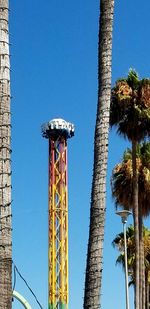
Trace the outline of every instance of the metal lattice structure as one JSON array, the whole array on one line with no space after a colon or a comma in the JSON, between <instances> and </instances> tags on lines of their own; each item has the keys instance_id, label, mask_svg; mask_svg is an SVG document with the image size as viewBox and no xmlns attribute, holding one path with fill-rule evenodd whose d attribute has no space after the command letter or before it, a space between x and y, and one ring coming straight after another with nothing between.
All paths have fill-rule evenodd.
<instances>
[{"instance_id":1,"label":"metal lattice structure","mask_svg":"<svg viewBox=\"0 0 150 309\"><path fill-rule=\"evenodd\" d=\"M67 139L74 135L74 125L65 121L61 119L54 119L42 127L43 136L49 139L49 309L68 309L68 200L67 177Z\"/></svg>"}]
</instances>

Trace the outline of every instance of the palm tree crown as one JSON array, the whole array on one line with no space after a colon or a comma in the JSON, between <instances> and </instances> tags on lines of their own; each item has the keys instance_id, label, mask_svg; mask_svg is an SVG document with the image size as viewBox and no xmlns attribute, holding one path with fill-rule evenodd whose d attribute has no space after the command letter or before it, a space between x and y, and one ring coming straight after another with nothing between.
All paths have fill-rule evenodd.
<instances>
[{"instance_id":1,"label":"palm tree crown","mask_svg":"<svg viewBox=\"0 0 150 309\"><path fill-rule=\"evenodd\" d=\"M126 189L126 197L122 189L120 196L120 204L128 208L132 207L134 215L135 250L136 271L135 298L135 309L142 309L144 304L141 304L145 298L142 294L143 286L142 263L142 251L143 253L142 244L142 215L146 215L150 208L147 208L146 197L143 192L139 193L139 178L140 162L136 156L137 144L150 135L150 79L140 79L136 71L131 69L128 74L127 78L121 79L116 82L115 86L112 90L110 113L110 126L116 126L118 133L127 138L132 144L132 161L125 162L124 169L129 172L130 177L126 177L124 182L122 177L122 183ZM138 201L140 197L143 198L142 203ZM141 204L143 208L143 214L141 211ZM142 184L146 184L145 180ZM125 180L128 184L125 185Z\"/></svg>"},{"instance_id":2,"label":"palm tree crown","mask_svg":"<svg viewBox=\"0 0 150 309\"><path fill-rule=\"evenodd\" d=\"M133 208L133 181L132 158L132 153L130 149L127 149L124 153L122 163L117 164L113 170L111 181L112 189L112 194L114 198L116 206L121 205L129 210ZM150 211L150 143L145 141L142 145L138 144L136 151L136 157L138 177L138 181L139 187L138 194L139 204L142 209L142 215L145 217L149 215Z\"/></svg>"},{"instance_id":3,"label":"palm tree crown","mask_svg":"<svg viewBox=\"0 0 150 309\"><path fill-rule=\"evenodd\" d=\"M112 90L112 94L110 112L110 126L117 126L118 133L123 135L131 141L135 140L139 142L146 136L150 136L150 79L139 79L138 75L135 70L131 69L128 74L127 78L120 79L116 82L115 86Z\"/></svg>"},{"instance_id":4,"label":"palm tree crown","mask_svg":"<svg viewBox=\"0 0 150 309\"><path fill-rule=\"evenodd\" d=\"M128 272L130 277L134 284L135 278L135 245L134 232L134 228L131 224L127 229L126 234L127 238L128 258ZM113 247L118 249L120 253L116 261L116 265L121 265L125 270L124 247L124 236L123 232L120 233L116 235L116 236L112 242ZM150 231L148 228L144 227L143 229L143 233L144 253L145 272L150 272Z\"/></svg>"}]
</instances>

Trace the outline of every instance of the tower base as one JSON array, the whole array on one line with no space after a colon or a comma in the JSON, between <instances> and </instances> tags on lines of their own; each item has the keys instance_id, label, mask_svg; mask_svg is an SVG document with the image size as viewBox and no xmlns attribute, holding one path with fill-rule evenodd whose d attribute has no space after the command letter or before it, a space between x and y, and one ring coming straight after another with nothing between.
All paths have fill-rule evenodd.
<instances>
[{"instance_id":1,"label":"tower base","mask_svg":"<svg viewBox=\"0 0 150 309\"><path fill-rule=\"evenodd\" d=\"M59 303L55 304L49 304L49 309L68 309L68 305L62 303Z\"/></svg>"}]
</instances>

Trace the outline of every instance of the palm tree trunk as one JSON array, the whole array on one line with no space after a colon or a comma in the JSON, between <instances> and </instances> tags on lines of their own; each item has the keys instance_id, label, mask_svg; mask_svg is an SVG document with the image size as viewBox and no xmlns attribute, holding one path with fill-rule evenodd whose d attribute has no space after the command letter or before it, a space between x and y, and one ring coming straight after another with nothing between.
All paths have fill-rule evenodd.
<instances>
[{"instance_id":1,"label":"palm tree trunk","mask_svg":"<svg viewBox=\"0 0 150 309\"><path fill-rule=\"evenodd\" d=\"M144 253L143 236L143 228L142 211L142 207L143 206L139 205L139 292L140 308L145 309L145 276Z\"/></svg>"},{"instance_id":2,"label":"palm tree trunk","mask_svg":"<svg viewBox=\"0 0 150 309\"><path fill-rule=\"evenodd\" d=\"M145 309L146 305L146 295L145 280L145 265L144 258L145 260L144 251L144 246L142 243L142 283L143 281L142 286L142 302L143 300L142 308Z\"/></svg>"},{"instance_id":3,"label":"palm tree trunk","mask_svg":"<svg viewBox=\"0 0 150 309\"><path fill-rule=\"evenodd\" d=\"M139 211L139 304L140 308L144 309L143 308L142 306L143 302L142 291L143 291L142 280L143 282L142 277L142 221L141 223L142 218L140 216L140 208Z\"/></svg>"},{"instance_id":4,"label":"palm tree trunk","mask_svg":"<svg viewBox=\"0 0 150 309\"><path fill-rule=\"evenodd\" d=\"M149 287L148 276L148 272L146 272L145 275L145 283L146 297L146 307L144 308L149 309Z\"/></svg>"},{"instance_id":5,"label":"palm tree trunk","mask_svg":"<svg viewBox=\"0 0 150 309\"><path fill-rule=\"evenodd\" d=\"M12 250L11 227L11 168L10 155L11 151L10 146L11 141L10 118L10 75L9 52L9 46L8 23L8 8L9 4L8 0L0 0L0 309L12 309L12 280L11 276L12 260Z\"/></svg>"},{"instance_id":6,"label":"palm tree trunk","mask_svg":"<svg viewBox=\"0 0 150 309\"><path fill-rule=\"evenodd\" d=\"M100 295L102 276L102 268L103 246L104 234L105 212L106 182L107 161L108 153L108 143L109 121L110 98L111 94L111 74L112 52L112 32L113 24L114 0L101 0L100 7L99 43L99 57L98 74L99 82L97 115L95 131L94 150L94 159L93 176L91 198L90 223L89 236L85 282L84 305L84 309L96 309L100 308Z\"/></svg>"},{"instance_id":7,"label":"palm tree trunk","mask_svg":"<svg viewBox=\"0 0 150 309\"><path fill-rule=\"evenodd\" d=\"M148 309L150 308L150 286L149 281L147 285L147 290L148 298L147 299Z\"/></svg>"},{"instance_id":8,"label":"palm tree trunk","mask_svg":"<svg viewBox=\"0 0 150 309\"><path fill-rule=\"evenodd\" d=\"M136 308L136 302L135 298L136 292L135 293L136 288L135 290L135 283L134 285L134 308Z\"/></svg>"},{"instance_id":9,"label":"palm tree trunk","mask_svg":"<svg viewBox=\"0 0 150 309\"><path fill-rule=\"evenodd\" d=\"M136 261L135 276L135 309L140 309L143 307L139 307L139 220L138 201L138 177L136 165L136 148L137 144L136 141L132 141L132 160L133 178L133 205L134 219L134 223L135 241L135 257Z\"/></svg>"}]
</instances>

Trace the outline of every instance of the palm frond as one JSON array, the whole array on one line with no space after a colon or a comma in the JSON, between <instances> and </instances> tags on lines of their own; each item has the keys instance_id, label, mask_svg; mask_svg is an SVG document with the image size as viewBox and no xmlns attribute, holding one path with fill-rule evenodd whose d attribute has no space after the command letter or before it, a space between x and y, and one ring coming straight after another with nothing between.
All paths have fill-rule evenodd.
<instances>
[{"instance_id":1,"label":"palm frond","mask_svg":"<svg viewBox=\"0 0 150 309\"><path fill-rule=\"evenodd\" d=\"M128 284L129 286L129 287L134 285L135 283L135 279L131 279Z\"/></svg>"},{"instance_id":2,"label":"palm frond","mask_svg":"<svg viewBox=\"0 0 150 309\"><path fill-rule=\"evenodd\" d=\"M132 160L131 151L129 148L123 153L123 158L121 163L117 164L113 170L111 180L111 185L113 200L114 198L116 208L119 206L123 207L128 210L132 209L133 201L133 181ZM136 152L137 160L136 158L139 187L139 204L142 208L142 214L145 218L150 212L150 142L145 142L138 145Z\"/></svg>"},{"instance_id":3,"label":"palm frond","mask_svg":"<svg viewBox=\"0 0 150 309\"><path fill-rule=\"evenodd\" d=\"M122 135L123 137L127 138L131 141L135 140L139 142L145 137L150 135L150 79L145 79L139 80L139 77L136 71L132 69L130 69L128 76L125 78L117 80L115 86L112 90L111 102L110 109L110 126L116 126L118 134Z\"/></svg>"},{"instance_id":4,"label":"palm frond","mask_svg":"<svg viewBox=\"0 0 150 309\"><path fill-rule=\"evenodd\" d=\"M138 89L140 81L139 79L138 72L137 74L136 70L131 68L129 71L127 79L127 81L130 87L135 90L136 89Z\"/></svg>"},{"instance_id":5,"label":"palm frond","mask_svg":"<svg viewBox=\"0 0 150 309\"><path fill-rule=\"evenodd\" d=\"M128 272L129 277L130 275L131 280L133 279L134 281L135 267L135 247L134 232L134 228L131 224L127 229L126 233L127 239L127 252ZM114 243L114 247L118 249L119 253L120 253L116 260L116 265L121 265L124 271L125 266L124 247L124 235L122 232L117 235L116 236L112 243L113 245ZM146 272L150 272L150 231L148 228L144 227L143 228L143 236L144 244L145 268Z\"/></svg>"}]
</instances>

